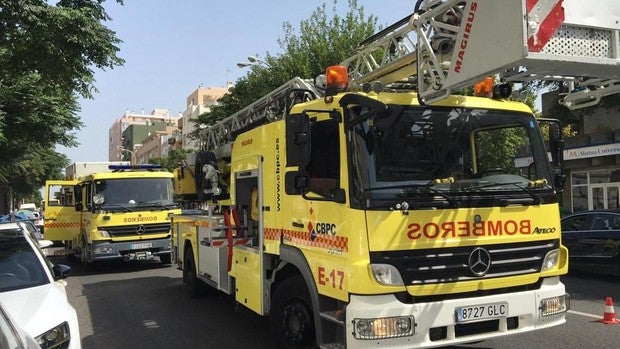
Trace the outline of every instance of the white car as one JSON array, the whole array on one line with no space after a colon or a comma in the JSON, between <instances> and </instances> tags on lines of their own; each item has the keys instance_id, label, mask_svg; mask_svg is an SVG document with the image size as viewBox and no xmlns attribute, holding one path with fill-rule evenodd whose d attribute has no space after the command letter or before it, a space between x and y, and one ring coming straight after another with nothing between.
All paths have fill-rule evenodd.
<instances>
[{"instance_id":1,"label":"white car","mask_svg":"<svg viewBox=\"0 0 620 349\"><path fill-rule=\"evenodd\" d=\"M0 348L30 349L41 349L37 342L28 334L18 326L14 319L4 310L0 303Z\"/></svg>"},{"instance_id":2,"label":"white car","mask_svg":"<svg viewBox=\"0 0 620 349\"><path fill-rule=\"evenodd\" d=\"M77 314L74 308L69 304L65 288L66 283L63 279L67 276L70 267L60 264L54 265L45 258L36 240L17 223L5 223L0 225L0 304L26 333L34 338L41 348L57 348L80 349L81 345Z\"/></svg>"}]
</instances>

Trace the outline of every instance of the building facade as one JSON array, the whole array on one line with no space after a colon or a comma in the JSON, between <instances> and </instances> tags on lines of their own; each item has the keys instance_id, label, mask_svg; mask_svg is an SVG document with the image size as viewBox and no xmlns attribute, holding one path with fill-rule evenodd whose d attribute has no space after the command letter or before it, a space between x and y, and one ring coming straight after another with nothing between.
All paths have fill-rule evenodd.
<instances>
[{"instance_id":1,"label":"building facade","mask_svg":"<svg viewBox=\"0 0 620 349\"><path fill-rule=\"evenodd\" d=\"M565 138L565 143L563 171L567 178L565 190L562 194L562 212L572 212L599 209L620 209L620 119L618 115L619 106L610 110L599 107L590 107L580 111L578 136ZM550 103L557 103L557 94L552 93L542 95L543 116Z\"/></svg>"},{"instance_id":2,"label":"building facade","mask_svg":"<svg viewBox=\"0 0 620 349\"><path fill-rule=\"evenodd\" d=\"M192 139L189 135L197 128L193 120L200 115L209 112L214 105L217 105L217 101L227 93L232 84L229 83L229 86L225 87L205 87L201 85L188 96L186 100L186 109L182 114L182 120L180 138L180 146L185 149L191 149L195 150L199 149L199 145L197 141Z\"/></svg>"},{"instance_id":3,"label":"building facade","mask_svg":"<svg viewBox=\"0 0 620 349\"><path fill-rule=\"evenodd\" d=\"M173 145L169 143L169 141L174 132L178 130L178 128L175 124L174 126L167 125L164 129L151 132L141 141L141 146L137 147L134 152L137 163L149 163L149 160L155 158L164 158L168 156L169 150Z\"/></svg>"},{"instance_id":4,"label":"building facade","mask_svg":"<svg viewBox=\"0 0 620 349\"><path fill-rule=\"evenodd\" d=\"M177 128L181 115L171 116L168 109L156 108L150 114L140 113L135 113L128 111L114 122L109 130L109 154L108 161L115 161L123 160L132 161L137 161L136 156L137 149L141 146L143 139L147 138L150 134L159 131L164 131L169 127Z\"/></svg>"}]
</instances>

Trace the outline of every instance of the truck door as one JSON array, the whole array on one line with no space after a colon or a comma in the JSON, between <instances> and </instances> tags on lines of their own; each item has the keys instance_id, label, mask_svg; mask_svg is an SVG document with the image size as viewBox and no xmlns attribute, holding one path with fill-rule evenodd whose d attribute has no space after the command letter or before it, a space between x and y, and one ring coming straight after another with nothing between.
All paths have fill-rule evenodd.
<instances>
[{"instance_id":1,"label":"truck door","mask_svg":"<svg viewBox=\"0 0 620 349\"><path fill-rule=\"evenodd\" d=\"M310 144L309 157L301 164L299 174L303 173L301 182L305 183L301 193L283 196L282 203L283 217L283 243L292 245L302 250L310 268L320 293L330 295L336 298L345 298L347 285L346 270L346 262L348 255L348 242L355 225L365 221L363 216L352 216L347 207L343 186L346 175L346 167L343 155L345 143L341 136L343 126L333 119L329 119L310 123L310 136L307 140ZM289 174L296 172L287 172L287 194L291 192L291 186L297 186L296 179ZM291 147L287 147L287 151L295 150ZM286 131L292 135L294 131Z\"/></svg>"},{"instance_id":2,"label":"truck door","mask_svg":"<svg viewBox=\"0 0 620 349\"><path fill-rule=\"evenodd\" d=\"M260 157L256 156L243 159L249 169L235 174L235 189L237 205L244 212L238 212L239 225L244 228L238 230L236 238L232 240L233 244L232 268L231 275L235 277L235 298L241 304L261 315L265 313L263 296L265 285L264 257L262 244L263 218L262 205L263 187L258 185L263 182Z\"/></svg>"},{"instance_id":3,"label":"truck door","mask_svg":"<svg viewBox=\"0 0 620 349\"><path fill-rule=\"evenodd\" d=\"M67 181L62 181L47 181L45 186L44 233L44 238L48 240L57 241L72 241L74 237L78 235L80 231L80 213L75 210L74 186L77 182L73 180Z\"/></svg>"}]
</instances>

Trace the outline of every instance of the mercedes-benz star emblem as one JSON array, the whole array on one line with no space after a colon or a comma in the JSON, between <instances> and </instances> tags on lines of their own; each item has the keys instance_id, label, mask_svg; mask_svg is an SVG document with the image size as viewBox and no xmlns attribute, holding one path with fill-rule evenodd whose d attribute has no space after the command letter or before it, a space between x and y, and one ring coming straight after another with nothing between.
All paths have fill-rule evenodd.
<instances>
[{"instance_id":1,"label":"mercedes-benz star emblem","mask_svg":"<svg viewBox=\"0 0 620 349\"><path fill-rule=\"evenodd\" d=\"M468 258L468 266L473 275L478 276L482 276L486 275L490 268L491 264L491 258L490 254L486 249L478 247L471 252Z\"/></svg>"},{"instance_id":2,"label":"mercedes-benz star emblem","mask_svg":"<svg viewBox=\"0 0 620 349\"><path fill-rule=\"evenodd\" d=\"M138 225L140 226L137 226L135 232L137 233L135 234L141 235L145 233L145 227L142 225Z\"/></svg>"}]
</instances>

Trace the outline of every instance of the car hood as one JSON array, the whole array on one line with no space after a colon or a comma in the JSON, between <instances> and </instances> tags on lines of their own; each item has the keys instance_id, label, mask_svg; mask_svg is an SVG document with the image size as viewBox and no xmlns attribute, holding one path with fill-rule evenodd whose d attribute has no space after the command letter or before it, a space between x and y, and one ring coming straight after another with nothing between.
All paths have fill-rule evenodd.
<instances>
[{"instance_id":1,"label":"car hood","mask_svg":"<svg viewBox=\"0 0 620 349\"><path fill-rule=\"evenodd\" d=\"M65 321L72 323L72 317L75 317L76 312L68 302L65 287L65 282L61 280L44 285L1 293L0 297L5 308L11 315L22 329L33 337L36 337Z\"/></svg>"}]
</instances>

